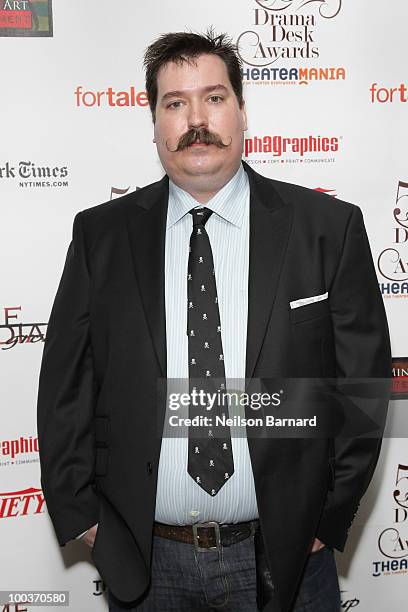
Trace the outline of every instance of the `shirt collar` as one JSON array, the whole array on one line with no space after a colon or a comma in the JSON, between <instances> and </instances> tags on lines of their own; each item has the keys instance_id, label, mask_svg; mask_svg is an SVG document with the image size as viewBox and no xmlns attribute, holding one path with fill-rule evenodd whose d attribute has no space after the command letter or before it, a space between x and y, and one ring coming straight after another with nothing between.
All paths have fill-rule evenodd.
<instances>
[{"instance_id":1,"label":"shirt collar","mask_svg":"<svg viewBox=\"0 0 408 612\"><path fill-rule=\"evenodd\" d=\"M169 228L177 222L188 213L191 208L205 206L227 221L240 228L242 224L246 191L249 188L247 175L241 163L235 175L207 202L204 205L200 203L187 192L178 186L169 178L169 201L166 227Z\"/></svg>"}]
</instances>

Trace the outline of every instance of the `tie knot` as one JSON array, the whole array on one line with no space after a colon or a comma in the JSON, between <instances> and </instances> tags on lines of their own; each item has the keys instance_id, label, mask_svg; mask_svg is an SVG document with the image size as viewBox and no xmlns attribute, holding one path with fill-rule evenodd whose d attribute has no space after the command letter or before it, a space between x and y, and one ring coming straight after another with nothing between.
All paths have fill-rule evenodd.
<instances>
[{"instance_id":1,"label":"tie knot","mask_svg":"<svg viewBox=\"0 0 408 612\"><path fill-rule=\"evenodd\" d=\"M205 208L194 208L189 211L189 212L192 216L193 220L193 227L199 226L200 225L205 226L206 223L209 218L213 212L213 211L209 209L204 207Z\"/></svg>"}]
</instances>

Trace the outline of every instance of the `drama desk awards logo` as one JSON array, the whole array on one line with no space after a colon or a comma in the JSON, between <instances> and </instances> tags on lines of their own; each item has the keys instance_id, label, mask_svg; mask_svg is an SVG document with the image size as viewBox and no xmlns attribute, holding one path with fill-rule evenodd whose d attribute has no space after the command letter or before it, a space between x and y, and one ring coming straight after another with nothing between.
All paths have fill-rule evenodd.
<instances>
[{"instance_id":1,"label":"drama desk awards logo","mask_svg":"<svg viewBox=\"0 0 408 612\"><path fill-rule=\"evenodd\" d=\"M35 37L44 36L49 37L53 36L52 5L52 0L0 0L0 36L12 37Z\"/></svg>"},{"instance_id":2,"label":"drama desk awards logo","mask_svg":"<svg viewBox=\"0 0 408 612\"><path fill-rule=\"evenodd\" d=\"M372 575L377 578L382 576L401 575L406 575L408 572L408 547L407 530L408 508L408 465L398 464L397 466L392 496L394 504L392 525L382 530L378 537L377 543L379 551L382 556L381 560L373 561L373 570Z\"/></svg>"},{"instance_id":3,"label":"drama desk awards logo","mask_svg":"<svg viewBox=\"0 0 408 612\"><path fill-rule=\"evenodd\" d=\"M331 81L346 80L346 69L341 66L332 66L321 63L321 49L318 40L318 31L322 23L334 19L341 12L342 0L254 0L250 29L245 30L239 34L236 41L241 59L246 66L244 70L244 84L297 84L306 85L313 81ZM313 60L319 60L319 65L312 65Z\"/></svg>"},{"instance_id":4,"label":"drama desk awards logo","mask_svg":"<svg viewBox=\"0 0 408 612\"><path fill-rule=\"evenodd\" d=\"M383 279L379 284L381 292L384 298L408 298L408 250L407 246L408 240L408 183L399 181L397 191L395 205L393 212L392 246L388 246L381 251L377 260L377 265L378 271Z\"/></svg>"}]
</instances>

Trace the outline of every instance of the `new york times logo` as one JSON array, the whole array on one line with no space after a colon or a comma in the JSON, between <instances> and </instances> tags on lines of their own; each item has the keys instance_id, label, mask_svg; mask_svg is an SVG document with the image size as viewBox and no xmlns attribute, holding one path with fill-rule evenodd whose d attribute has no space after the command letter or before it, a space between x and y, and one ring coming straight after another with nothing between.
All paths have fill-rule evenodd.
<instances>
[{"instance_id":1,"label":"new york times logo","mask_svg":"<svg viewBox=\"0 0 408 612\"><path fill-rule=\"evenodd\" d=\"M0 181L13 180L19 181L19 187L68 187L68 181L64 180L68 175L68 167L65 165L41 165L29 160L20 161L14 165L8 161L0 165Z\"/></svg>"},{"instance_id":2,"label":"new york times logo","mask_svg":"<svg viewBox=\"0 0 408 612\"><path fill-rule=\"evenodd\" d=\"M8 160L3 166L0 166L0 179L18 178L19 177L24 179L33 178L65 178L68 174L67 166L39 166L31 161L21 161L16 165L12 166Z\"/></svg>"}]
</instances>

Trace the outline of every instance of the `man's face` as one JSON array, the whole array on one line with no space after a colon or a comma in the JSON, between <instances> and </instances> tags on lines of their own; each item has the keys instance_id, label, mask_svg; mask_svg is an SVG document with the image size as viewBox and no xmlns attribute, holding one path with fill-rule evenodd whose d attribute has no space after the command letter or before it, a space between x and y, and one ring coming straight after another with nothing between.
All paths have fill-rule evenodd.
<instances>
[{"instance_id":1,"label":"man's face","mask_svg":"<svg viewBox=\"0 0 408 612\"><path fill-rule=\"evenodd\" d=\"M204 187L206 182L215 177L217 181L228 180L238 168L242 154L244 132L247 128L245 108L240 108L229 78L225 63L217 56L205 54L195 58L194 63L185 62L178 64L171 62L161 67L157 77L158 93L154 131L159 156L163 166L172 180L179 184ZM203 144L207 142L219 144Z\"/></svg>"}]
</instances>

